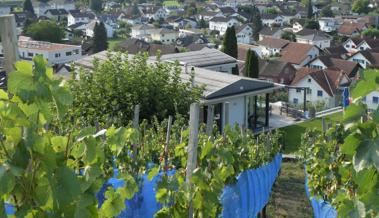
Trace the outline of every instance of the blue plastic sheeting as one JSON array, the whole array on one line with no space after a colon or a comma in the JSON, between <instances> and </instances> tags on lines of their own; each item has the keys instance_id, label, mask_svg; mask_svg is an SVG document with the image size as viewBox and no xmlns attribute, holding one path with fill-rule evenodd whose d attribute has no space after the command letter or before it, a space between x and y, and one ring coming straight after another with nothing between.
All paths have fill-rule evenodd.
<instances>
[{"instance_id":1,"label":"blue plastic sheeting","mask_svg":"<svg viewBox=\"0 0 379 218\"><path fill-rule=\"evenodd\" d=\"M275 181L281 167L282 158L282 154L277 154L273 160L273 161L259 168L245 171L240 174L237 178L237 183L231 186L226 187L221 197L221 201L223 206L222 217L225 218L256 218L258 214L264 207L268 203L272 187Z\"/></svg>"},{"instance_id":2,"label":"blue plastic sheeting","mask_svg":"<svg viewBox=\"0 0 379 218\"><path fill-rule=\"evenodd\" d=\"M258 214L268 202L271 189L280 169L282 158L282 154L278 154L274 157L273 161L259 168L242 172L237 178L237 183L231 186L226 186L221 197L221 202L223 206L222 217L225 218L255 218ZM143 175L142 185L139 192L131 199L125 202L127 209L122 212L117 218L153 218L155 213L162 208L155 198L156 190L156 185L163 173L160 173L149 182L147 175ZM104 201L104 193L109 186L116 188L124 187L124 182L115 178L110 178L103 186L96 196L99 202L99 208ZM175 173L174 171L167 172L171 175ZM118 173L116 170L114 173L116 178Z\"/></svg>"},{"instance_id":3,"label":"blue plastic sheeting","mask_svg":"<svg viewBox=\"0 0 379 218\"><path fill-rule=\"evenodd\" d=\"M322 199L318 200L314 197L310 195L308 184L308 177L306 171L305 173L305 190L307 195L310 200L313 209L314 217L315 218L337 218L337 211L327 202L323 200Z\"/></svg>"}]
</instances>

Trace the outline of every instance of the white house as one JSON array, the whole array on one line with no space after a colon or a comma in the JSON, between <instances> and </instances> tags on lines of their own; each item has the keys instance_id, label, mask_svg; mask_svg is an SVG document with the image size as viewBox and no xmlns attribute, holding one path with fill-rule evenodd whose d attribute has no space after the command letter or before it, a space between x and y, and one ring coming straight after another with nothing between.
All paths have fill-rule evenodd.
<instances>
[{"instance_id":1,"label":"white house","mask_svg":"<svg viewBox=\"0 0 379 218\"><path fill-rule=\"evenodd\" d=\"M233 18L219 17L213 17L209 22L209 28L210 30L219 31L220 35L224 35L228 27L235 26L239 26L240 24L240 23L237 19Z\"/></svg>"},{"instance_id":2,"label":"white house","mask_svg":"<svg viewBox=\"0 0 379 218\"><path fill-rule=\"evenodd\" d=\"M131 29L131 37L134 38L143 39L145 37L150 36L150 34L154 31L155 27L153 25L147 24L142 24L140 25L134 25Z\"/></svg>"},{"instance_id":3,"label":"white house","mask_svg":"<svg viewBox=\"0 0 379 218\"><path fill-rule=\"evenodd\" d=\"M70 10L68 15L67 18L67 25L69 26L78 23L89 23L91 20L95 19L95 15L93 13L89 12L83 12L79 10Z\"/></svg>"},{"instance_id":4,"label":"white house","mask_svg":"<svg viewBox=\"0 0 379 218\"><path fill-rule=\"evenodd\" d=\"M317 46L318 47L321 49L328 48L330 47L332 37L331 37L323 32L321 31L310 29L304 29L296 33L296 41L299 43L303 43Z\"/></svg>"},{"instance_id":5,"label":"white house","mask_svg":"<svg viewBox=\"0 0 379 218\"><path fill-rule=\"evenodd\" d=\"M367 67L379 69L379 53L378 51L368 50L362 50L364 51L359 51L350 57L349 56L348 60L356 62L360 64L362 68L366 69Z\"/></svg>"},{"instance_id":6,"label":"white house","mask_svg":"<svg viewBox=\"0 0 379 218\"><path fill-rule=\"evenodd\" d=\"M296 73L295 77L291 84L292 87L300 87L295 89L289 89L288 94L289 103L295 105L303 105L304 101L304 90L301 88L307 88L306 93L306 101L315 104L324 104L325 108L332 108L338 106L342 87L349 85L351 81L344 71L337 69L329 69L321 70L309 68L300 68Z\"/></svg>"},{"instance_id":7,"label":"white house","mask_svg":"<svg viewBox=\"0 0 379 218\"><path fill-rule=\"evenodd\" d=\"M320 28L321 31L329 33L337 30L337 24L335 19L333 18L321 18L318 20Z\"/></svg>"},{"instance_id":8,"label":"white house","mask_svg":"<svg viewBox=\"0 0 379 218\"><path fill-rule=\"evenodd\" d=\"M282 33L283 35L283 30L281 28L277 27L263 27L263 28L259 33L259 40L262 40L267 37L276 38L281 38Z\"/></svg>"},{"instance_id":9,"label":"white house","mask_svg":"<svg viewBox=\"0 0 379 218\"><path fill-rule=\"evenodd\" d=\"M38 16L40 16L45 15L46 11L50 9L64 9L67 11L76 9L75 8L75 2L72 0L52 0L47 2L43 2L35 0L33 0L32 3L34 10L35 14Z\"/></svg>"},{"instance_id":10,"label":"white house","mask_svg":"<svg viewBox=\"0 0 379 218\"><path fill-rule=\"evenodd\" d=\"M178 18L173 21L168 23L171 25L172 25L174 29L180 29L185 28L189 26L192 28L197 28L197 22L195 20L187 18Z\"/></svg>"},{"instance_id":11,"label":"white house","mask_svg":"<svg viewBox=\"0 0 379 218\"><path fill-rule=\"evenodd\" d=\"M353 61L346 60L335 57L337 56L331 55L321 55L323 56L319 56L312 60L306 65L311 68L318 69L337 68L343 70L349 77L350 78L355 78L361 68L359 64Z\"/></svg>"},{"instance_id":12,"label":"white house","mask_svg":"<svg viewBox=\"0 0 379 218\"><path fill-rule=\"evenodd\" d=\"M284 17L282 15L274 14L262 14L261 16L262 24L269 27L274 25L283 26L284 22Z\"/></svg>"},{"instance_id":13,"label":"white house","mask_svg":"<svg viewBox=\"0 0 379 218\"><path fill-rule=\"evenodd\" d=\"M265 57L267 57L279 55L283 48L290 43L288 40L273 38L272 38L267 37L260 41L258 41L258 44L261 50L261 55Z\"/></svg>"},{"instance_id":14,"label":"white house","mask_svg":"<svg viewBox=\"0 0 379 218\"><path fill-rule=\"evenodd\" d=\"M11 6L4 4L5 5L1 4L0 7L0 15L5 15L10 13L11 11Z\"/></svg>"},{"instance_id":15,"label":"white house","mask_svg":"<svg viewBox=\"0 0 379 218\"><path fill-rule=\"evenodd\" d=\"M374 111L378 108L379 104L379 91L374 91L370 93L362 99L362 102L366 104L369 111Z\"/></svg>"},{"instance_id":16,"label":"white house","mask_svg":"<svg viewBox=\"0 0 379 218\"><path fill-rule=\"evenodd\" d=\"M358 37L356 38L350 38L346 40L343 44L343 47L348 51L352 53L356 53L357 51L361 51L370 49L374 49L379 48L379 39L373 38Z\"/></svg>"},{"instance_id":17,"label":"white house","mask_svg":"<svg viewBox=\"0 0 379 218\"><path fill-rule=\"evenodd\" d=\"M197 19L200 21L202 19L208 22L209 21L213 18L216 17L224 17L221 12L208 11L204 11L202 12L197 15Z\"/></svg>"},{"instance_id":18,"label":"white house","mask_svg":"<svg viewBox=\"0 0 379 218\"><path fill-rule=\"evenodd\" d=\"M158 41L162 43L163 44L171 44L175 43L178 37L178 33L177 31L161 28L159 29L155 29L151 31L150 36L151 40L154 41Z\"/></svg>"},{"instance_id":19,"label":"white house","mask_svg":"<svg viewBox=\"0 0 379 218\"><path fill-rule=\"evenodd\" d=\"M62 64L74 61L80 59L82 56L82 51L81 46L63 44L44 42L42 41L26 40L23 38L18 41L18 45L19 53L21 58L27 60L31 60L34 56L38 55L42 55L46 59L50 65L58 64Z\"/></svg>"},{"instance_id":20,"label":"white house","mask_svg":"<svg viewBox=\"0 0 379 218\"><path fill-rule=\"evenodd\" d=\"M304 29L304 25L305 21L303 23L303 20L299 20L301 19L294 21L293 20L292 29L294 33L295 31L295 33L300 31Z\"/></svg>"},{"instance_id":21,"label":"white house","mask_svg":"<svg viewBox=\"0 0 379 218\"><path fill-rule=\"evenodd\" d=\"M150 20L151 19L157 21L161 19L163 19L164 20L168 15L165 9L162 7L150 5L144 5L140 8L143 14L143 18L144 17Z\"/></svg>"},{"instance_id":22,"label":"white house","mask_svg":"<svg viewBox=\"0 0 379 218\"><path fill-rule=\"evenodd\" d=\"M86 36L90 37L94 37L94 29L97 22L97 24L101 23L97 20L94 20L92 21L86 25L85 32ZM108 25L107 23L103 23L106 30L107 36L107 38L112 38L114 34L114 30L112 26Z\"/></svg>"},{"instance_id":23,"label":"white house","mask_svg":"<svg viewBox=\"0 0 379 218\"><path fill-rule=\"evenodd\" d=\"M252 35L253 37L253 31L252 27L247 24L245 24L236 28L236 33L237 43L247 44L251 44L253 40Z\"/></svg>"},{"instance_id":24,"label":"white house","mask_svg":"<svg viewBox=\"0 0 379 218\"><path fill-rule=\"evenodd\" d=\"M48 9L45 13L44 15L49 18L49 19L54 20L59 22L67 19L68 12L64 9Z\"/></svg>"}]
</instances>

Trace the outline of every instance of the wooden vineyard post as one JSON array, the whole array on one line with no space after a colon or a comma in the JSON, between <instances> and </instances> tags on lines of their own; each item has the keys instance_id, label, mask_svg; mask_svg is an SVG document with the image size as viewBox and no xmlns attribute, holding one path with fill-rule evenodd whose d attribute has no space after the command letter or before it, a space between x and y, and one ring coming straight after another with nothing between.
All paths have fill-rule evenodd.
<instances>
[{"instance_id":1,"label":"wooden vineyard post","mask_svg":"<svg viewBox=\"0 0 379 218\"><path fill-rule=\"evenodd\" d=\"M190 130L188 146L188 155L186 173L186 184L187 182L190 187L191 185L190 180L194 169L196 168L197 162L197 153L198 139L199 117L199 104L197 103L192 103L190 107ZM188 217L193 218L193 211L192 202L190 202L189 205Z\"/></svg>"},{"instance_id":2,"label":"wooden vineyard post","mask_svg":"<svg viewBox=\"0 0 379 218\"><path fill-rule=\"evenodd\" d=\"M326 125L325 116L322 116L322 130L324 134L326 131L327 126Z\"/></svg>"},{"instance_id":3,"label":"wooden vineyard post","mask_svg":"<svg viewBox=\"0 0 379 218\"><path fill-rule=\"evenodd\" d=\"M164 171L167 172L168 168L168 149L170 140L170 136L172 123L172 116L170 115L168 119L168 123L166 137L166 141L164 151Z\"/></svg>"},{"instance_id":4,"label":"wooden vineyard post","mask_svg":"<svg viewBox=\"0 0 379 218\"><path fill-rule=\"evenodd\" d=\"M206 133L208 137L212 135L213 130L214 114L214 105L208 105L207 112L207 120Z\"/></svg>"},{"instance_id":5,"label":"wooden vineyard post","mask_svg":"<svg viewBox=\"0 0 379 218\"><path fill-rule=\"evenodd\" d=\"M135 104L134 110L133 127L135 130L139 131L139 120L140 106L138 103L136 106ZM133 152L134 160L137 156L137 149L138 145L136 144L134 144L133 147Z\"/></svg>"},{"instance_id":6,"label":"wooden vineyard post","mask_svg":"<svg viewBox=\"0 0 379 218\"><path fill-rule=\"evenodd\" d=\"M3 48L4 56L4 68L7 74L8 74L13 71L14 71L14 63L19 60L18 45L16 30L16 24L14 15L12 14L13 15L8 15L0 16L0 34Z\"/></svg>"}]
</instances>

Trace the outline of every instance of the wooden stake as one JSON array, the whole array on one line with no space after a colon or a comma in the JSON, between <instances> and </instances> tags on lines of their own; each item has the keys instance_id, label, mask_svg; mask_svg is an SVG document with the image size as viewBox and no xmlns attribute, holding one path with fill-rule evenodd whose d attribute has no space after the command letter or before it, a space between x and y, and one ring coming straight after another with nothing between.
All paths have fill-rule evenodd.
<instances>
[{"instance_id":1,"label":"wooden stake","mask_svg":"<svg viewBox=\"0 0 379 218\"><path fill-rule=\"evenodd\" d=\"M0 32L4 55L4 68L7 74L8 74L13 71L14 71L14 63L19 60L18 45L16 29L16 25L15 18L13 14L8 15L0 16Z\"/></svg>"},{"instance_id":2,"label":"wooden stake","mask_svg":"<svg viewBox=\"0 0 379 218\"><path fill-rule=\"evenodd\" d=\"M211 136L213 131L214 115L214 105L208 105L207 112L207 121L206 134L209 136Z\"/></svg>"},{"instance_id":3,"label":"wooden stake","mask_svg":"<svg viewBox=\"0 0 379 218\"><path fill-rule=\"evenodd\" d=\"M199 104L197 103L192 103L190 107L190 132L188 146L188 155L186 173L186 181L189 185L190 187L190 181L193 171L196 167L197 163L197 154L198 140L199 118ZM189 211L188 215L189 218L193 218L193 211L192 202L190 202L189 205Z\"/></svg>"},{"instance_id":4,"label":"wooden stake","mask_svg":"<svg viewBox=\"0 0 379 218\"><path fill-rule=\"evenodd\" d=\"M134 110L133 127L135 129L138 131L139 131L139 118L140 106L138 103L136 106L135 104ZM133 153L135 159L137 155L137 148L138 146L139 145L135 144L133 146Z\"/></svg>"},{"instance_id":5,"label":"wooden stake","mask_svg":"<svg viewBox=\"0 0 379 218\"><path fill-rule=\"evenodd\" d=\"M172 116L169 116L168 121L167 131L166 136L166 142L164 150L164 161L165 159L164 165L164 169L166 173L168 169L168 149L170 140L170 136L172 123Z\"/></svg>"}]
</instances>

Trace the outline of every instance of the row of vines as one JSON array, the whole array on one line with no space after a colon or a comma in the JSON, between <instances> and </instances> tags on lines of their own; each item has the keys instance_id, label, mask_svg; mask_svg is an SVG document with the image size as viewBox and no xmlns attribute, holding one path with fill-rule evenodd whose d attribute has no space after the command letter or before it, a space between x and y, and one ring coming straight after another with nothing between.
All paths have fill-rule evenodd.
<instances>
[{"instance_id":1,"label":"row of vines","mask_svg":"<svg viewBox=\"0 0 379 218\"><path fill-rule=\"evenodd\" d=\"M249 132L236 128L227 127L221 135L215 128L212 134L206 134L204 126L200 125L198 137L197 164L189 181L186 181L187 147L190 133L187 120L177 114L169 132L169 142L167 146L167 121L143 121L138 128L124 127L84 127L74 119L68 120L64 118L72 107L73 98L64 81L54 78L52 69L46 67L45 61L40 57L36 57L33 64L23 61L15 63L16 71L11 73L8 78L8 92L0 90L0 217L7 217L4 205L9 204L15 208L15 217L40 218L71 217L78 218L99 217L106 218L115 217L126 209L125 200L132 198L141 189L143 175L148 174L149 180L159 173L163 174L157 185L156 199L162 204L162 209L155 214L156 217L188 217L189 210L193 211L194 217L209 218L217 217L221 212L220 196L225 185L235 183L236 176L244 170L256 168L271 161L280 150L279 133L267 133L255 136ZM114 169L118 170L117 177L126 183L122 188L107 187L104 201L100 207L96 195L107 180L114 176ZM175 171L172 175L164 172Z\"/></svg>"},{"instance_id":2,"label":"row of vines","mask_svg":"<svg viewBox=\"0 0 379 218\"><path fill-rule=\"evenodd\" d=\"M366 70L362 76L361 80L356 84L352 92L354 103L349 106L344 112L344 122L329 129L325 132L321 132L314 130L309 130L302 138L302 146L301 153L304 157L304 161L308 178L308 184L312 195L329 203L337 210L338 217L345 218L363 218L368 217L370 218L379 217L379 135L379 110L368 113L363 97L379 88L379 71L375 70Z\"/></svg>"}]
</instances>

